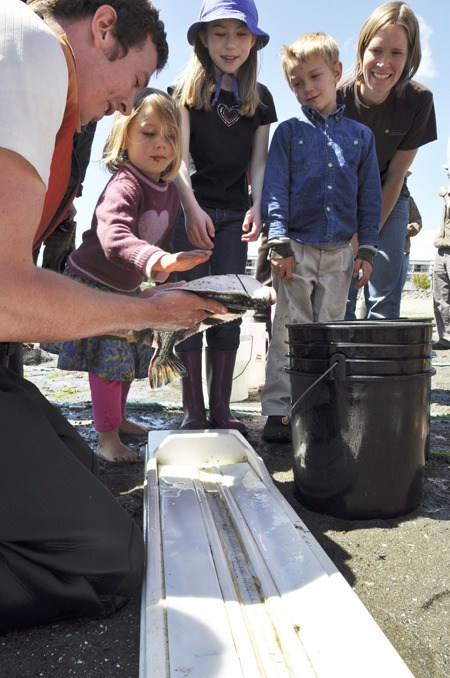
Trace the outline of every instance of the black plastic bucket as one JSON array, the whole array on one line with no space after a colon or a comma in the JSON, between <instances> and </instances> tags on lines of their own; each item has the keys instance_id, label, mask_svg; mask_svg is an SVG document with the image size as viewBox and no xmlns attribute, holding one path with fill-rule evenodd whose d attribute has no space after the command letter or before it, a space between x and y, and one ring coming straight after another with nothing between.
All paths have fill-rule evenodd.
<instances>
[{"instance_id":1,"label":"black plastic bucket","mask_svg":"<svg viewBox=\"0 0 450 678\"><path fill-rule=\"evenodd\" d=\"M336 353L329 359L298 358L292 354L286 354L289 360L289 368L290 370L316 374L322 374L336 361L341 360L344 366L336 365L340 370L344 370L345 376L364 376L397 375L414 374L427 371L431 369L431 362L430 358L411 358L390 360L362 359L349 359L344 354Z\"/></svg>"},{"instance_id":2,"label":"black plastic bucket","mask_svg":"<svg viewBox=\"0 0 450 678\"><path fill-rule=\"evenodd\" d=\"M341 354L350 359L402 360L408 358L429 358L430 354L430 341L406 345L402 344L353 343L347 342L307 343L292 341L290 344L292 352L287 356L290 357L304 359L328 359L337 353ZM292 365L289 366L293 369L298 369Z\"/></svg>"},{"instance_id":3,"label":"black plastic bucket","mask_svg":"<svg viewBox=\"0 0 450 678\"><path fill-rule=\"evenodd\" d=\"M347 342L361 344L367 343L376 344L389 344L406 345L432 341L432 318L417 319L401 318L393 320L380 320L370 321L366 320L356 321L342 321L331 323L321 323L288 325L289 342L312 343Z\"/></svg>"},{"instance_id":4,"label":"black plastic bucket","mask_svg":"<svg viewBox=\"0 0 450 678\"><path fill-rule=\"evenodd\" d=\"M289 347L289 366L285 369L290 375L292 394L291 418L294 453L294 476L296 492L300 502L314 511L348 519L388 518L405 514L417 508L422 499L424 466L429 444L429 417L432 368L430 359L432 328L432 320L399 319L400 321L345 321L330 324L288 325ZM404 357L386 359L382 338L388 346L404 347ZM342 344L352 344L350 359L342 350ZM319 357L314 357L314 342L317 342ZM324 356L324 346L330 349L329 357ZM366 359L368 345L374 348ZM411 344L417 344L417 350L411 350ZM304 358L306 344L308 357Z\"/></svg>"}]
</instances>

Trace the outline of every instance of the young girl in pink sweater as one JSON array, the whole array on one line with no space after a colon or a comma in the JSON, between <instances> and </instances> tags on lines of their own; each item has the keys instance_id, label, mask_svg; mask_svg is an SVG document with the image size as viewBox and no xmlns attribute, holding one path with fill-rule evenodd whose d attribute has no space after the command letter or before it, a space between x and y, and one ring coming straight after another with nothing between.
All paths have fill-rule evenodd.
<instances>
[{"instance_id":1,"label":"young girl in pink sweater","mask_svg":"<svg viewBox=\"0 0 450 678\"><path fill-rule=\"evenodd\" d=\"M139 94L129 117L118 114L105 145L102 162L113 174L98 201L90 229L84 233L82 243L68 260L68 274L91 286L117 293L138 295L140 284L147 279L163 283L171 272L188 270L210 258L210 252L199 250L168 254L172 230L180 210L179 192L173 181L178 172L181 160L181 133L179 108L170 96L158 90L148 88ZM97 454L111 462L135 461L140 457L120 441L120 434L131 435L146 434L144 428L126 418L126 400L132 381L147 375L151 348L135 344L131 334L120 334L115 334L65 342L60 346L58 367L66 370L87 371L89 375L95 428L99 437Z\"/></svg>"}]
</instances>

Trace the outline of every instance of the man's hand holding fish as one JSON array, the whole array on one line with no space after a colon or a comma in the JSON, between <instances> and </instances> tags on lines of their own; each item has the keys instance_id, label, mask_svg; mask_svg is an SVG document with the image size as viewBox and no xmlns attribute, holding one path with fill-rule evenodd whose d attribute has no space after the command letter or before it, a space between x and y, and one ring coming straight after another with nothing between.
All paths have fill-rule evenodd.
<instances>
[{"instance_id":1,"label":"man's hand holding fish","mask_svg":"<svg viewBox=\"0 0 450 678\"><path fill-rule=\"evenodd\" d=\"M153 329L172 331L194 327L213 314L226 314L227 308L216 299L207 299L189 291L184 291L175 288L181 288L187 283L183 282L177 282L151 288L144 291L139 295L139 299L150 297L152 302L152 311L158 319L153 325ZM166 293L170 288L171 294Z\"/></svg>"}]
</instances>

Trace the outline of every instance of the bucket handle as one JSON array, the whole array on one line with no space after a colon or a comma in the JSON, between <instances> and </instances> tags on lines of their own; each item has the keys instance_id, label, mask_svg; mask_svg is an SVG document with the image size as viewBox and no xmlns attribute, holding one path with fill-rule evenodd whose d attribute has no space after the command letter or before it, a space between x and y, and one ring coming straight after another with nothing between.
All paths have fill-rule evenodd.
<instances>
[{"instance_id":1,"label":"bucket handle","mask_svg":"<svg viewBox=\"0 0 450 678\"><path fill-rule=\"evenodd\" d=\"M302 394L291 407L289 415L290 419L296 409L298 405L309 392L322 380L335 369L337 368L338 372L337 374L338 378L345 378L345 373L346 371L345 366L346 358L343 354L335 353L330 359L330 364L329 368L312 383ZM334 378L334 375L331 376Z\"/></svg>"}]
</instances>

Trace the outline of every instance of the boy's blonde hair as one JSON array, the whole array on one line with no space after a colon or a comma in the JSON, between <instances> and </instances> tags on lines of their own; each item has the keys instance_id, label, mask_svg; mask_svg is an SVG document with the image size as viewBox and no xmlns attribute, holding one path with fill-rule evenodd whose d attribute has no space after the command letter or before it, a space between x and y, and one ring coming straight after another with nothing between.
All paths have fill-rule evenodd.
<instances>
[{"instance_id":1,"label":"boy's blonde hair","mask_svg":"<svg viewBox=\"0 0 450 678\"><path fill-rule=\"evenodd\" d=\"M386 3L376 8L368 18L361 29L358 39L354 80L358 83L364 82L363 71L363 64L364 54L370 42L378 32L393 26L400 26L405 29L408 41L408 53L405 67L401 76L395 87L398 92L402 91L409 80L413 78L420 65L421 59L420 31L418 21L411 7L405 3L395 1Z\"/></svg>"},{"instance_id":2,"label":"boy's blonde hair","mask_svg":"<svg viewBox=\"0 0 450 678\"><path fill-rule=\"evenodd\" d=\"M216 81L213 63L207 49L201 41L200 33L206 29L201 28L197 36L193 53L186 67L180 75L176 78L173 89L172 94L178 101L181 106L187 105L198 110L203 108L207 111L211 111L211 101L216 89ZM237 80L240 98L239 111L243 116L253 116L261 102L257 85L258 51L257 42L255 42L246 61L240 66L237 76Z\"/></svg>"},{"instance_id":3,"label":"boy's blonde hair","mask_svg":"<svg viewBox=\"0 0 450 678\"><path fill-rule=\"evenodd\" d=\"M160 180L166 182L172 181L178 175L182 157L182 147L181 116L178 104L167 94L160 90L152 88L145 88L136 96L131 114L127 116L117 113L103 150L102 159L102 165L107 168L110 172L114 173L127 162L127 139L129 126L133 123L140 114L151 108L158 114L163 122L164 134L170 137L174 152L174 159L161 174Z\"/></svg>"},{"instance_id":4,"label":"boy's blonde hair","mask_svg":"<svg viewBox=\"0 0 450 678\"><path fill-rule=\"evenodd\" d=\"M290 84L290 70L300 61L304 62L311 58L315 58L320 57L333 69L334 64L339 60L339 49L335 40L330 36L321 32L311 32L303 35L298 38L289 46L285 45L281 53L281 61L284 74L288 83Z\"/></svg>"}]
</instances>

